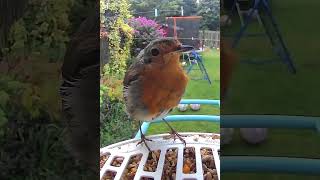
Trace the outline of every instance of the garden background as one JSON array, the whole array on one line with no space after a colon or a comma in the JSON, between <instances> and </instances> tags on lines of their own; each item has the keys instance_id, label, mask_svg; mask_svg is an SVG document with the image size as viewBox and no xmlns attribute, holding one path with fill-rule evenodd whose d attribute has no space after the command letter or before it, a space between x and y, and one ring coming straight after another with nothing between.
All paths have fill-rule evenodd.
<instances>
[{"instance_id":1,"label":"garden background","mask_svg":"<svg viewBox=\"0 0 320 180\"><path fill-rule=\"evenodd\" d=\"M152 40L167 36L166 31L163 25L166 23L165 17L176 16L181 16L181 5L184 9L183 16L202 16L201 25L200 30L206 30L219 31L219 12L220 5L218 0L203 0L198 3L194 0L175 0L171 1L161 0L156 1L150 0L145 1L139 0L121 0L116 2L110 1L101 1L101 35L102 51L105 51L104 57L100 63L105 64L101 70L102 74L100 92L100 101L101 105L100 114L101 119L100 138L102 147L106 145L121 141L127 139L133 138L138 129L138 123L129 119L124 110L124 106L122 96L122 81L125 71L130 65L132 60L137 54L142 49ZM219 52L215 49L206 48L201 54L213 85L209 85L208 81L198 81L190 80L185 94L183 98L219 99L220 91L220 61ZM217 132L219 128L218 124L203 122L177 122L172 124L179 131ZM183 113L192 114L218 114L220 109L204 105L199 112L193 112L189 110ZM161 123L157 124L151 125L148 134L168 133L167 127ZM157 8L160 13L155 18L154 9ZM192 76L201 76L196 71ZM182 113L175 110L172 114Z\"/></svg>"}]
</instances>

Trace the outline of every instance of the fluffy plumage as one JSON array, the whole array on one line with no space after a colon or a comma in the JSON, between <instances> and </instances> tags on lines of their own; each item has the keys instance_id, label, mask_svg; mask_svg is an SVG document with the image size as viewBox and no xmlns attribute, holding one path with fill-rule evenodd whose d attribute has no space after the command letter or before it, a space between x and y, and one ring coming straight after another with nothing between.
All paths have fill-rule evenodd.
<instances>
[{"instance_id":1,"label":"fluffy plumage","mask_svg":"<svg viewBox=\"0 0 320 180\"><path fill-rule=\"evenodd\" d=\"M128 70L125 76L123 84L124 84L124 96L127 111L131 118L137 120L149 121L165 117L167 113L179 103L187 85L188 79L179 62L180 56L181 44L176 40L169 38L165 38L153 41L142 51L141 51L134 62Z\"/></svg>"},{"instance_id":2,"label":"fluffy plumage","mask_svg":"<svg viewBox=\"0 0 320 180\"><path fill-rule=\"evenodd\" d=\"M100 135L99 134L100 123L99 118L99 98L100 76L100 59L99 52L100 48L99 35L99 9L96 7L90 16L84 21L68 46L62 69L62 74L63 82L60 89L62 104L63 115L66 125L65 143L70 151L78 161L87 163L90 168L96 171L98 170L99 154L100 143L99 140Z\"/></svg>"}]
</instances>

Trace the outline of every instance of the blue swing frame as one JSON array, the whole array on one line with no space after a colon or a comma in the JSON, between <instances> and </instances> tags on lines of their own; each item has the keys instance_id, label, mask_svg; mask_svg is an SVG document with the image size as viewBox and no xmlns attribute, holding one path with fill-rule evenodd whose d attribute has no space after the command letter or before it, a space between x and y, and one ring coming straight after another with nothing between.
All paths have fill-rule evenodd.
<instances>
[{"instance_id":1,"label":"blue swing frame","mask_svg":"<svg viewBox=\"0 0 320 180\"><path fill-rule=\"evenodd\" d=\"M203 80L206 80L210 83L208 84L212 84L212 83L207 72L202 60L202 59L198 53L194 50L192 50L191 53L194 58L198 63L199 67L199 69L193 69L196 70L200 70L203 76L204 77L199 79ZM189 74L193 68L194 64L195 63L191 63L189 66L189 68L187 70L187 74ZM198 79L192 79L195 80L200 80Z\"/></svg>"},{"instance_id":2,"label":"blue swing frame","mask_svg":"<svg viewBox=\"0 0 320 180\"><path fill-rule=\"evenodd\" d=\"M251 35L245 35L245 32L248 26L251 22L255 11L259 11L258 12L262 11L266 13L266 16L262 16L261 19L265 32L268 37L270 41L274 51L280 58L288 67L289 71L295 75L297 71L292 59L289 51L285 43L279 30L278 26L274 17L272 14L269 4L270 4L269 0L253 0L253 5L252 9L249 14L245 19L244 25L240 28L239 32L234 36L234 39L232 45L233 48L236 48L239 43L240 39L244 37L245 36L249 36ZM275 62L275 60L264 60L260 62L256 62L255 60L250 59L246 60L243 61L248 63L255 64L264 64L270 62ZM230 14L232 15L233 11L235 10L236 4L239 0L234 0ZM268 19L271 23L271 26L267 24ZM253 35L251 36L256 36L257 35Z\"/></svg>"}]
</instances>

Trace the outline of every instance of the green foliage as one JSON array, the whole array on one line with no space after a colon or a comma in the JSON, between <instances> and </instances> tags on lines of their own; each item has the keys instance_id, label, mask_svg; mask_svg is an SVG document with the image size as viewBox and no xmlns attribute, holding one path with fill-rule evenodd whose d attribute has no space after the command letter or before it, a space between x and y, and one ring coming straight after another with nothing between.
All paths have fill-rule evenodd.
<instances>
[{"instance_id":1,"label":"green foliage","mask_svg":"<svg viewBox=\"0 0 320 180\"><path fill-rule=\"evenodd\" d=\"M70 34L74 33L88 11L88 5L94 3L84 0L28 0L27 9L23 16L13 26L9 27L10 31L8 39L0 39L5 43L1 47L3 61L0 62L0 69L3 70L0 74L0 179L12 180L19 179L30 179L34 180L39 179L95 179L92 174L88 173L88 169L75 163L73 158L65 148L63 136L64 130L59 123L61 111L59 88L60 84L59 79L61 65L59 60L63 59L65 53L66 43L68 42ZM80 15L75 13L80 9L83 10ZM70 24L69 18L76 23Z\"/></svg>"},{"instance_id":2,"label":"green foliage","mask_svg":"<svg viewBox=\"0 0 320 180\"><path fill-rule=\"evenodd\" d=\"M107 6L105 1L100 2L101 23L105 28L108 33L107 42L108 40L109 63L105 69L106 73L118 75L123 75L125 71L126 67L126 61L128 60L130 53L132 41L132 28L126 23L127 19L131 17L129 9L130 5L127 0L122 0L118 1L110 1Z\"/></svg>"},{"instance_id":3,"label":"green foliage","mask_svg":"<svg viewBox=\"0 0 320 180\"><path fill-rule=\"evenodd\" d=\"M88 8L90 7L94 7L96 5L96 1L86 0L71 0L73 1L73 5L69 14L69 18L71 25L69 33L70 35L76 32L80 26L83 21L87 18L92 8Z\"/></svg>"},{"instance_id":4,"label":"green foliage","mask_svg":"<svg viewBox=\"0 0 320 180\"><path fill-rule=\"evenodd\" d=\"M116 77L110 76L103 76L100 81L100 95L104 96L108 96L111 100L122 100L122 91L123 87L122 83L122 79Z\"/></svg>"},{"instance_id":5,"label":"green foliage","mask_svg":"<svg viewBox=\"0 0 320 180\"><path fill-rule=\"evenodd\" d=\"M131 17L129 9L130 5L127 0L121 0L117 1L100 1L101 24L105 30L107 37L100 40L108 42L107 49L108 54L107 58L110 58L105 62L110 62L103 67L101 76L100 89L100 117L101 125L100 132L101 140L100 145L103 146L111 144L129 138L135 132L134 123L130 121L124 109L124 105L122 95L122 82L127 66L127 62L130 57L133 35L133 29L127 24L127 20Z\"/></svg>"},{"instance_id":6,"label":"green foliage","mask_svg":"<svg viewBox=\"0 0 320 180\"><path fill-rule=\"evenodd\" d=\"M40 117L44 115L46 110L44 109L39 100L38 95L34 88L29 84L18 81L9 76L2 75L0 78L0 138L4 135L8 122L16 121L21 122L19 121L33 120Z\"/></svg>"},{"instance_id":7,"label":"green foliage","mask_svg":"<svg viewBox=\"0 0 320 180\"><path fill-rule=\"evenodd\" d=\"M196 0L183 0L184 6L183 4L184 10L184 16L190 16L197 15L197 10L198 6L196 2Z\"/></svg>"},{"instance_id":8,"label":"green foliage","mask_svg":"<svg viewBox=\"0 0 320 180\"><path fill-rule=\"evenodd\" d=\"M220 22L219 20L220 10L220 0L201 0L198 6L195 0L169 0L171 1L165 0L132 0L132 4L131 8L135 16L144 16L150 18L154 18L160 23L165 23L166 21L165 17L170 16L181 16L181 5L184 9L184 16L189 16L198 15L203 17L201 27L201 29L215 30L219 30L219 26ZM155 18L154 14L154 10L156 7L158 10L158 17Z\"/></svg>"},{"instance_id":9,"label":"green foliage","mask_svg":"<svg viewBox=\"0 0 320 180\"><path fill-rule=\"evenodd\" d=\"M44 56L49 58L52 60L60 60L62 59L66 49L66 44L69 40L67 32L69 29L70 23L68 18L68 14L72 5L73 0L30 0L27 6L27 10L22 18L13 25L10 31L8 42L8 48L1 50L12 59L16 59L18 57L23 57L27 54L36 54Z\"/></svg>"},{"instance_id":10,"label":"green foliage","mask_svg":"<svg viewBox=\"0 0 320 180\"><path fill-rule=\"evenodd\" d=\"M201 0L200 3L198 11L198 15L202 16L203 18L201 22L201 29L206 30L219 30L220 26L220 0Z\"/></svg>"},{"instance_id":11,"label":"green foliage","mask_svg":"<svg viewBox=\"0 0 320 180\"><path fill-rule=\"evenodd\" d=\"M158 14L157 21L164 23L165 21L165 17L168 16L180 16L181 14L180 9L183 4L184 6L183 0L170 0L172 1L164 0L132 0L132 10L134 15L137 16L144 16L150 18L154 18L154 9L157 8L158 10ZM163 10L163 12L160 11Z\"/></svg>"},{"instance_id":12,"label":"green foliage","mask_svg":"<svg viewBox=\"0 0 320 180\"><path fill-rule=\"evenodd\" d=\"M31 84L25 83L20 82L8 76L1 76L0 79L0 117L1 121L0 124L4 124L7 119L14 119L23 121L26 119L34 119L39 117L45 110L41 104L39 99L39 95L37 89L33 86Z\"/></svg>"},{"instance_id":13,"label":"green foliage","mask_svg":"<svg viewBox=\"0 0 320 180\"><path fill-rule=\"evenodd\" d=\"M125 108L123 103L117 100L112 101L112 100L106 98L102 101L104 102L102 106L100 111L104 111L106 112L103 117L102 115L101 118L102 120L102 124L100 132L100 146L102 147L121 141L132 138L132 137L136 131L137 127L135 123L136 122L131 121L125 113Z\"/></svg>"},{"instance_id":14,"label":"green foliage","mask_svg":"<svg viewBox=\"0 0 320 180\"><path fill-rule=\"evenodd\" d=\"M100 132L100 143L101 147L130 138L136 131L136 127L135 123L130 120L128 116L125 112L125 108L122 95L122 91L123 87L122 85L122 81L119 77L109 76L103 76L100 83L100 119L101 123Z\"/></svg>"},{"instance_id":15,"label":"green foliage","mask_svg":"<svg viewBox=\"0 0 320 180\"><path fill-rule=\"evenodd\" d=\"M120 77L110 76L102 76L100 84L100 119L101 123L100 132L100 146L103 147L129 138L133 135L136 130L135 124L130 120L128 116L125 112L125 109L122 94L123 85L122 84L122 80Z\"/></svg>"},{"instance_id":16,"label":"green foliage","mask_svg":"<svg viewBox=\"0 0 320 180\"><path fill-rule=\"evenodd\" d=\"M32 180L43 179L66 179L70 180L77 179L95 179L92 174L88 173L88 169L79 165L76 165L73 160L64 147L63 143L64 139L62 138L63 130L59 125L48 123L45 119L42 118L31 121L10 122L10 127L4 128L2 132L3 138L0 138L0 155L1 163L5 164L5 166L0 166L0 175L1 179L11 180L22 179L28 179Z\"/></svg>"}]
</instances>

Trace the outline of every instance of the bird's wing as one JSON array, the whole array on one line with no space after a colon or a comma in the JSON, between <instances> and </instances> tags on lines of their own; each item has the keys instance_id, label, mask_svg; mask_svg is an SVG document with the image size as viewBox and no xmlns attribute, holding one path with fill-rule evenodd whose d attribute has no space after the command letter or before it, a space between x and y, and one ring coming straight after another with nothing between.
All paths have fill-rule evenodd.
<instances>
[{"instance_id":1,"label":"bird's wing","mask_svg":"<svg viewBox=\"0 0 320 180\"><path fill-rule=\"evenodd\" d=\"M138 80L143 69L143 63L139 61L136 62L130 66L130 67L127 71L124 78L123 83L123 97L125 101L127 101L128 91L128 89L133 82Z\"/></svg>"},{"instance_id":2,"label":"bird's wing","mask_svg":"<svg viewBox=\"0 0 320 180\"><path fill-rule=\"evenodd\" d=\"M130 67L127 71L124 78L123 83L124 87L128 87L132 82L137 80L143 69L143 62L139 61L136 62L130 66Z\"/></svg>"},{"instance_id":3,"label":"bird's wing","mask_svg":"<svg viewBox=\"0 0 320 180\"><path fill-rule=\"evenodd\" d=\"M62 104L63 117L67 125L64 140L75 159L88 163L93 169L95 166L95 162L98 161L95 150L99 148L99 129L100 125L99 116L99 98L100 78L99 65L100 67L99 54L100 47L99 38L99 15L98 5L92 11L88 18L81 25L77 33L73 35L72 41L68 45L62 68L62 77L63 83L60 88Z\"/></svg>"},{"instance_id":4,"label":"bird's wing","mask_svg":"<svg viewBox=\"0 0 320 180\"><path fill-rule=\"evenodd\" d=\"M67 79L74 78L74 76L78 75L81 70L88 67L93 67L100 63L100 42L99 33L100 27L96 24L100 24L99 17L100 16L99 12L96 12L96 6L91 11L90 16L86 18L84 22L82 22L77 32L73 36L68 46L64 59L65 59L62 68L62 78Z\"/></svg>"}]
</instances>

